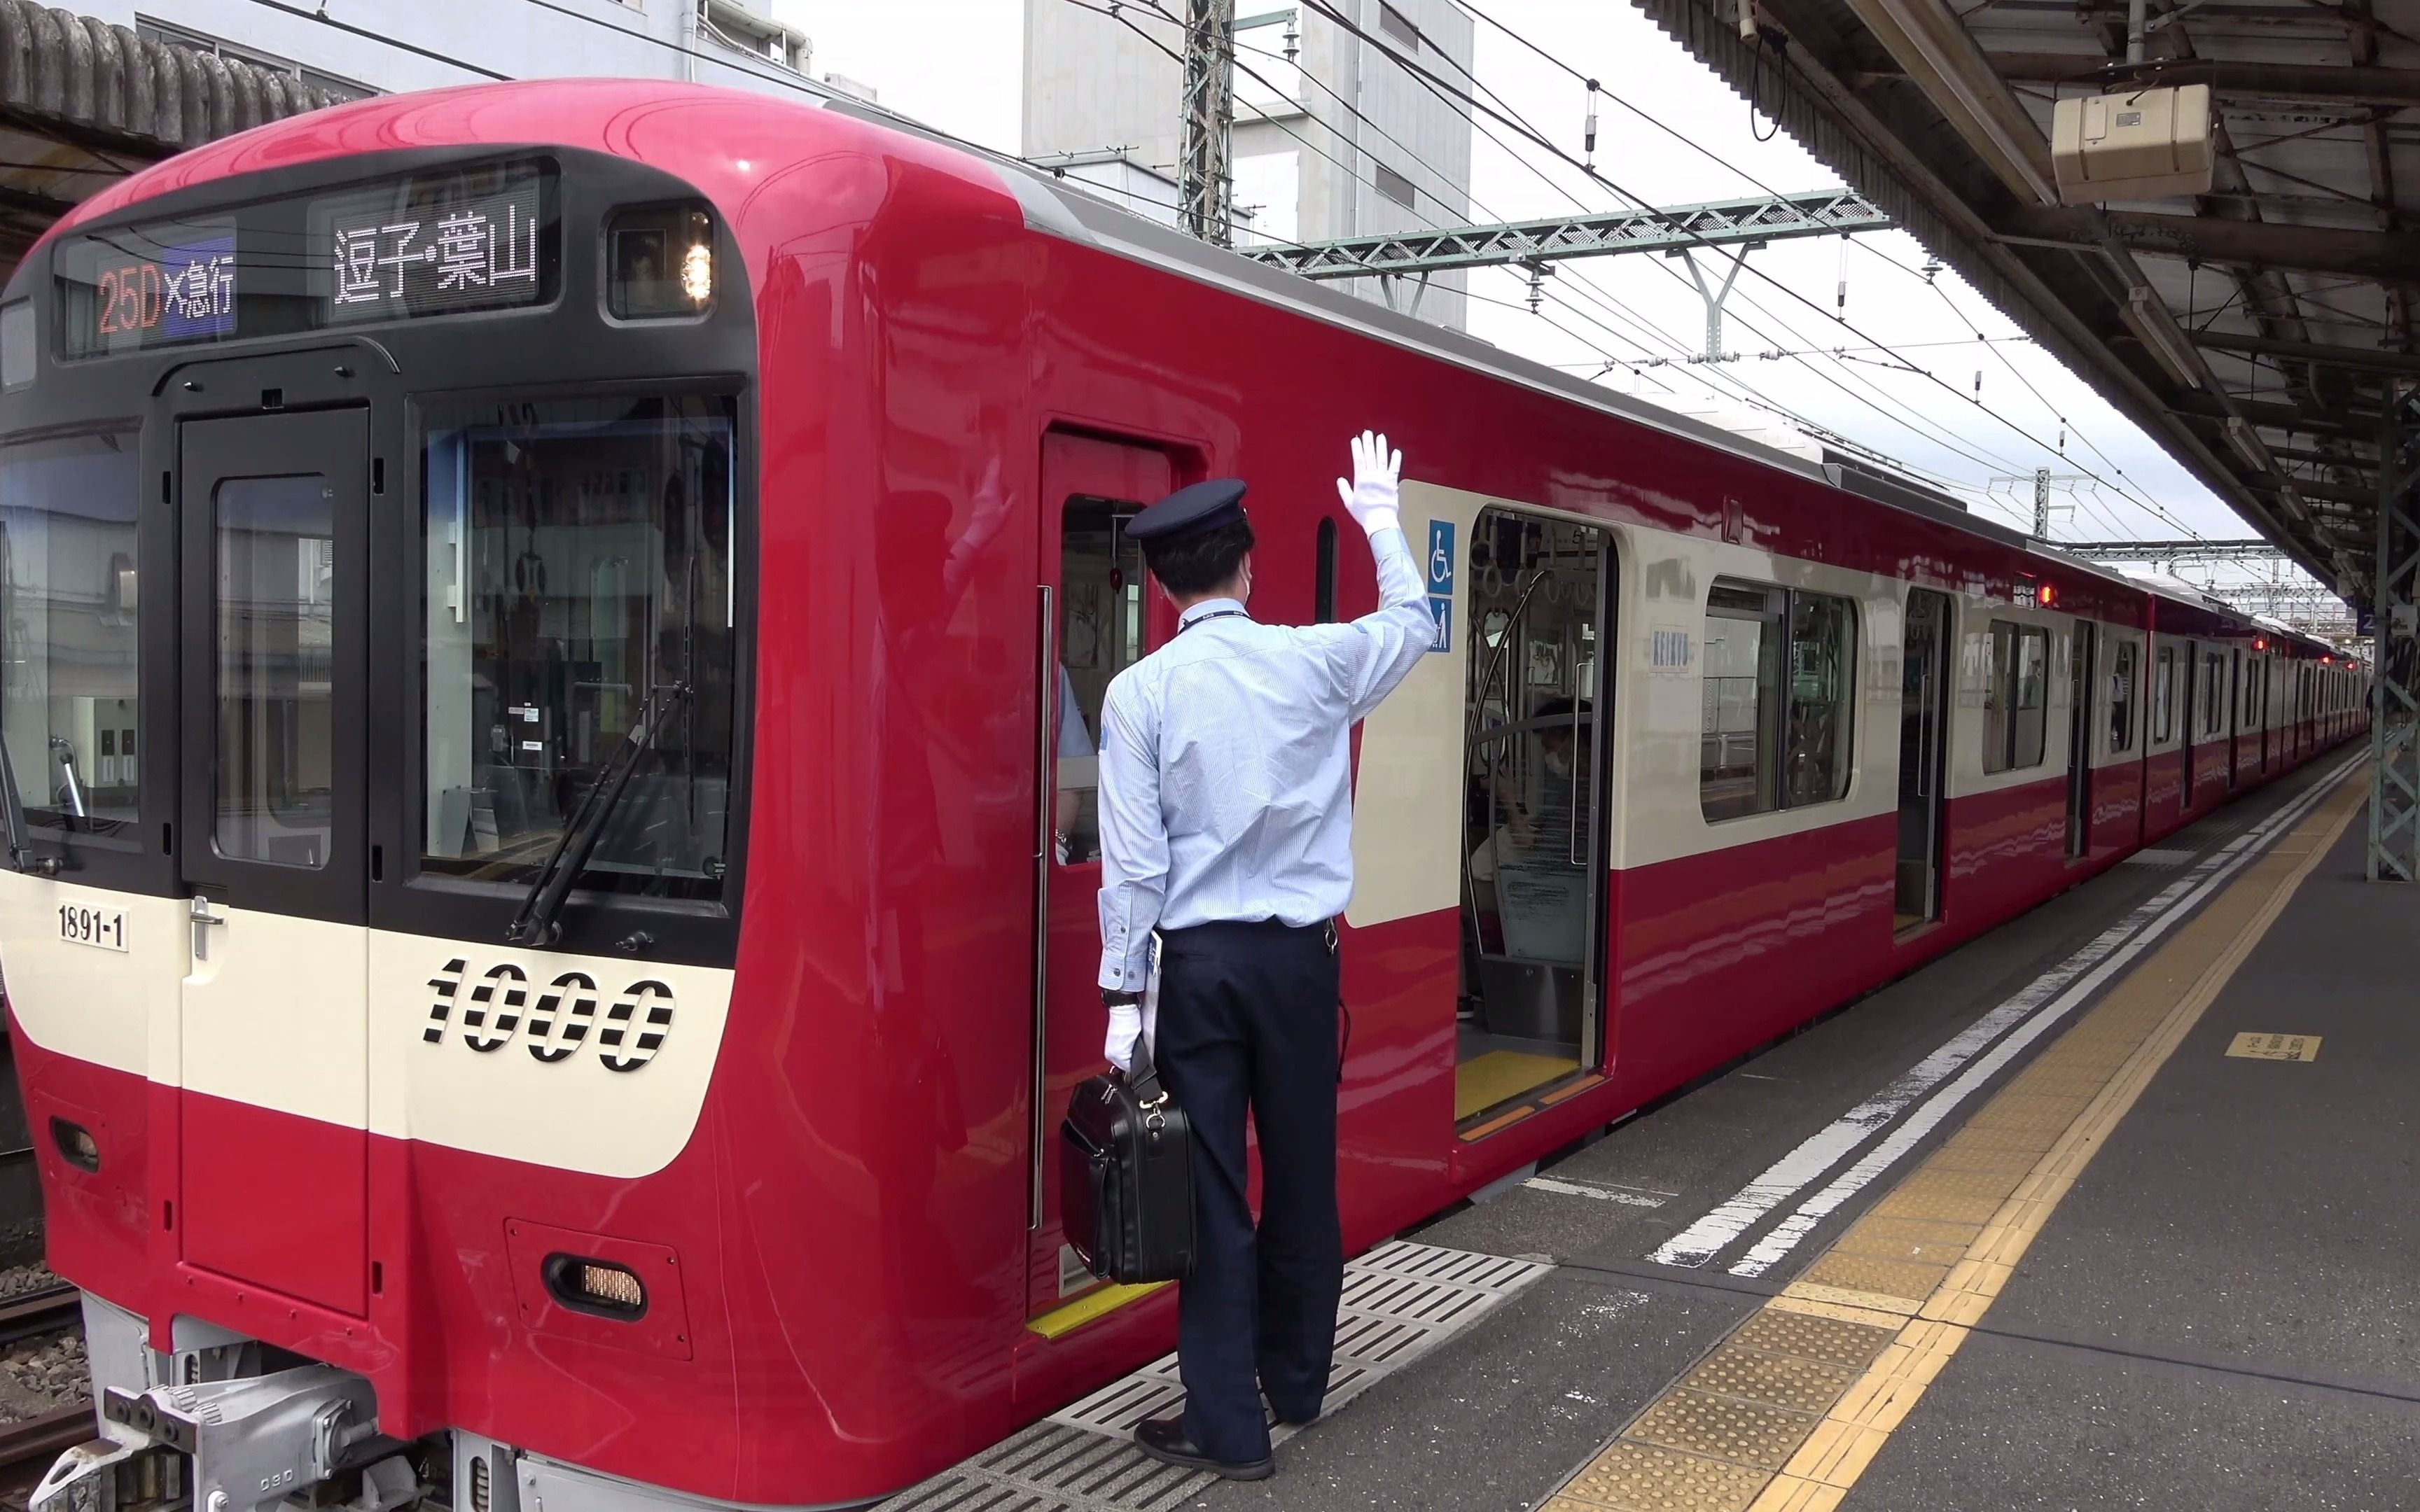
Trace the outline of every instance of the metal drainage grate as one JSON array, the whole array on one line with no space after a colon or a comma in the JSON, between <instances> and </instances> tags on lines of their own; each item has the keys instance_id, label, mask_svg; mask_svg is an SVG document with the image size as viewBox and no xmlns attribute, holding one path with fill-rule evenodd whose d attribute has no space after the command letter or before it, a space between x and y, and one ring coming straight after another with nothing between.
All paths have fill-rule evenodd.
<instances>
[{"instance_id":1,"label":"metal drainage grate","mask_svg":"<svg viewBox=\"0 0 2420 1512\"><path fill-rule=\"evenodd\" d=\"M1183 1503L1214 1478L1158 1465L1131 1445L1134 1424L1176 1410L1184 1398L1176 1356L1171 1354L1100 1390L970 1460L880 1504L882 1512L1161 1512ZM1551 1270L1550 1265L1400 1242L1382 1246L1347 1265L1325 1411L1333 1411ZM1301 1429L1272 1424L1272 1441L1281 1443Z\"/></svg>"},{"instance_id":2,"label":"metal drainage grate","mask_svg":"<svg viewBox=\"0 0 2420 1512\"><path fill-rule=\"evenodd\" d=\"M2157 869L2172 869L2194 861L2200 853L2188 849L2143 849L2126 858L2124 864Z\"/></svg>"}]
</instances>

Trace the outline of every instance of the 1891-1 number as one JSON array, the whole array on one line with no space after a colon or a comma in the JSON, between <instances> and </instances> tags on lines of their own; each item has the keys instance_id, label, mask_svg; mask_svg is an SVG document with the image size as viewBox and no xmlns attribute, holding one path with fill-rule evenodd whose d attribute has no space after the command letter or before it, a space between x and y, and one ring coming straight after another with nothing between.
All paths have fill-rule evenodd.
<instances>
[{"instance_id":1,"label":"1891-1 number","mask_svg":"<svg viewBox=\"0 0 2420 1512\"><path fill-rule=\"evenodd\" d=\"M60 937L64 940L120 951L128 950L123 910L105 910L72 904L60 904L58 911Z\"/></svg>"}]
</instances>

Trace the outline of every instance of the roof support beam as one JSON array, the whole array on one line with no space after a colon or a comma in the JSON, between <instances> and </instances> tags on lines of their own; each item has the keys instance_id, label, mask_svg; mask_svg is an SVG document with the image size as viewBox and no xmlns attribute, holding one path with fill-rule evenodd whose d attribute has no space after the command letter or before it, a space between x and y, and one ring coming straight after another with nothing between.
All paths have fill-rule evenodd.
<instances>
[{"instance_id":1,"label":"roof support beam","mask_svg":"<svg viewBox=\"0 0 2420 1512\"><path fill-rule=\"evenodd\" d=\"M2159 85L2208 83L2220 98L2284 100L2320 103L2397 106L2420 105L2420 73L2411 69L2287 63L2164 59L2154 69L2130 70L2121 66L2100 69L2101 60L2083 54L1988 54L1996 70L2010 81L2027 84L2103 85L2112 90L2149 76Z\"/></svg>"},{"instance_id":2,"label":"roof support beam","mask_svg":"<svg viewBox=\"0 0 2420 1512\"><path fill-rule=\"evenodd\" d=\"M2198 331L2189 332L2189 337L2196 346L2244 354L2279 357L2359 371L2420 377L2420 354L2398 352L2220 332Z\"/></svg>"},{"instance_id":3,"label":"roof support beam","mask_svg":"<svg viewBox=\"0 0 2420 1512\"><path fill-rule=\"evenodd\" d=\"M2102 211L2086 208L2020 208L2006 215L1996 229L2004 240L2074 247L2078 251L2101 251L2109 236L2130 250L2189 259L2347 276L2386 284L2420 283L2420 235L2317 227L2134 211Z\"/></svg>"}]
</instances>

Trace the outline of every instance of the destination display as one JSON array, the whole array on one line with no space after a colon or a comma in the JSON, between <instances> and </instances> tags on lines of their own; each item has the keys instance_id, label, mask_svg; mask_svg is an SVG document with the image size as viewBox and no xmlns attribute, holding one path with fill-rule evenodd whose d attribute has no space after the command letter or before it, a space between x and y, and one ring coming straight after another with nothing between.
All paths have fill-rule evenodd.
<instances>
[{"instance_id":1,"label":"destination display","mask_svg":"<svg viewBox=\"0 0 2420 1512\"><path fill-rule=\"evenodd\" d=\"M66 348L70 357L225 339L236 332L240 275L233 222L156 224L84 239L65 250L62 286L67 297Z\"/></svg>"},{"instance_id":2,"label":"destination display","mask_svg":"<svg viewBox=\"0 0 2420 1512\"><path fill-rule=\"evenodd\" d=\"M368 191L312 206L313 239L328 269L323 323L333 325L536 303L544 295L540 258L541 189L534 172L496 193L442 200L424 208L401 208L393 189Z\"/></svg>"},{"instance_id":3,"label":"destination display","mask_svg":"<svg viewBox=\"0 0 2420 1512\"><path fill-rule=\"evenodd\" d=\"M56 254L60 349L70 360L305 331L540 304L552 298L561 245L552 212L552 173L544 163L523 161L395 178L317 195L265 202L209 219L143 224L68 239Z\"/></svg>"}]
</instances>

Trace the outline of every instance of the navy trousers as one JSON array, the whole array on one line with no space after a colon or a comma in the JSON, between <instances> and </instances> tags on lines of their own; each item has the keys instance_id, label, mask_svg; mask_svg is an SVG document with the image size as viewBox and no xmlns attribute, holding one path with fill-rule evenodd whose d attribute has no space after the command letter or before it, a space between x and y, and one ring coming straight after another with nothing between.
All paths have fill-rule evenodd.
<instances>
[{"instance_id":1,"label":"navy trousers","mask_svg":"<svg viewBox=\"0 0 2420 1512\"><path fill-rule=\"evenodd\" d=\"M1245 1462L1266 1457L1271 1446L1261 1396L1282 1417L1308 1421L1320 1411L1327 1380L1343 1268L1335 1169L1341 996L1338 961L1329 927L1291 928L1273 922L1203 925L1163 934L1155 1060L1192 1123L1198 1257L1180 1289L1180 1366L1187 1396L1184 1425L1193 1444L1218 1458ZM1256 1232L1248 1198L1247 1110L1258 1135L1263 1179L1262 1218Z\"/></svg>"}]
</instances>

